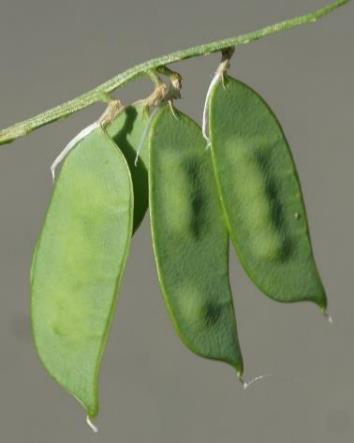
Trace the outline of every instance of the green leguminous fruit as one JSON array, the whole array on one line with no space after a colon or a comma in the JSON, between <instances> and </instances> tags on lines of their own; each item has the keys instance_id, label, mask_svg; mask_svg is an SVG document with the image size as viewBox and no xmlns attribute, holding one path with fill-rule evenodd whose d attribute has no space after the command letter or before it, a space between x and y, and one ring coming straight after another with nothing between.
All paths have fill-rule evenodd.
<instances>
[{"instance_id":1,"label":"green leguminous fruit","mask_svg":"<svg viewBox=\"0 0 354 443\"><path fill-rule=\"evenodd\" d=\"M144 110L144 104L141 103L127 107L117 117L111 124L107 126L106 130L109 135L117 144L124 155L129 166L133 185L135 199L134 200L134 216L133 231L135 232L144 218L148 205L148 138L146 133L149 123L149 117ZM139 158L136 163L137 150L140 149Z\"/></svg>"},{"instance_id":2,"label":"green leguminous fruit","mask_svg":"<svg viewBox=\"0 0 354 443\"><path fill-rule=\"evenodd\" d=\"M41 360L51 375L83 404L89 417L95 417L98 412L98 379L101 360L115 306L117 294L128 254L132 232L133 210L133 192L129 169L123 155L102 128L97 128L78 143L66 158L56 181L53 194L33 259L32 276L32 315L34 340Z\"/></svg>"},{"instance_id":3,"label":"green leguminous fruit","mask_svg":"<svg viewBox=\"0 0 354 443\"><path fill-rule=\"evenodd\" d=\"M135 196L134 203L134 211L133 232L135 232L141 223L145 215L148 205L148 167L149 163L148 152L148 135L147 131L149 123L149 117L144 110L144 103L129 106L122 111L113 122L106 127L106 131L116 144L124 155L129 167ZM136 163L137 149L140 149L138 160Z\"/></svg>"},{"instance_id":4,"label":"green leguminous fruit","mask_svg":"<svg viewBox=\"0 0 354 443\"><path fill-rule=\"evenodd\" d=\"M214 169L225 215L232 241L244 267L253 281L266 295L281 302L312 301L324 309L326 305L326 296L314 260L309 235L307 219L297 172L288 144L280 125L270 108L258 94L245 84L230 77L226 77L224 86L220 80L212 91L209 107L210 111L209 122L211 144Z\"/></svg>"},{"instance_id":5,"label":"green leguminous fruit","mask_svg":"<svg viewBox=\"0 0 354 443\"><path fill-rule=\"evenodd\" d=\"M242 371L242 359L238 340L234 310L228 274L228 234L224 220L213 174L210 150L205 150L205 143L200 128L187 116L177 111L177 118L173 116L168 107L163 107L155 118L150 135L150 176L149 187L151 219L154 249L159 279L166 304L176 329L182 340L192 351L201 356L226 362L232 365L240 375Z\"/></svg>"}]
</instances>

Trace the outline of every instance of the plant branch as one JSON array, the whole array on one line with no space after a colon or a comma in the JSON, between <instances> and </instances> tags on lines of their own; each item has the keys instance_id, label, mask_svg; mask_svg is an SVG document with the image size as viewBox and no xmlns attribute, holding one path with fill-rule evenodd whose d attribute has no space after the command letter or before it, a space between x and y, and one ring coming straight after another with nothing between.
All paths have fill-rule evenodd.
<instances>
[{"instance_id":1,"label":"plant branch","mask_svg":"<svg viewBox=\"0 0 354 443\"><path fill-rule=\"evenodd\" d=\"M210 54L231 47L245 45L273 34L307 24L315 22L340 7L350 2L352 0L338 0L312 13L297 17L242 35L208 43L175 52L164 56L158 57L137 65L117 75L111 79L91 90L73 99L35 116L27 120L20 122L0 131L0 144L5 144L25 135L40 127L58 120L70 115L91 105L98 102L107 102L107 96L112 92L129 82L158 68L179 61L190 58Z\"/></svg>"}]
</instances>

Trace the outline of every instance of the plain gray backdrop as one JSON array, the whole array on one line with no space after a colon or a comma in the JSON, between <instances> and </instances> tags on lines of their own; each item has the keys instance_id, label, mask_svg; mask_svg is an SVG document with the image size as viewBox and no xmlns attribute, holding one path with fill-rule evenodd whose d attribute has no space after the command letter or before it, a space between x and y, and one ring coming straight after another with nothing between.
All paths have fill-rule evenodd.
<instances>
[{"instance_id":1,"label":"plain gray backdrop","mask_svg":"<svg viewBox=\"0 0 354 443\"><path fill-rule=\"evenodd\" d=\"M29 271L33 246L40 230L52 189L49 165L64 146L80 129L93 121L104 110L100 104L47 127L0 149L0 440L9 443L115 442L174 443L185 442L299 443L352 442L354 433L354 279L354 198L353 89L354 67L354 3L315 24L273 36L239 49L233 59L231 72L257 89L269 102L279 117L292 147L303 186L316 259L328 293L330 311L335 323L330 325L314 304L281 305L267 299L250 282L231 250L231 276L247 379L264 373L274 375L244 391L232 370L227 365L198 358L182 345L171 326L159 289L152 255L148 217L135 237L101 374L101 412L98 422L101 431L95 436L85 424L81 406L50 379L38 360L31 340L29 310ZM238 34L324 6L327 2L319 0L29 0L0 0L0 127L8 126L82 93L134 64L164 53L201 43ZM214 54L174 65L184 76L183 99L177 105L200 121L205 93L219 58ZM143 97L152 89L148 81L136 81L120 91L120 96L126 103Z\"/></svg>"}]
</instances>

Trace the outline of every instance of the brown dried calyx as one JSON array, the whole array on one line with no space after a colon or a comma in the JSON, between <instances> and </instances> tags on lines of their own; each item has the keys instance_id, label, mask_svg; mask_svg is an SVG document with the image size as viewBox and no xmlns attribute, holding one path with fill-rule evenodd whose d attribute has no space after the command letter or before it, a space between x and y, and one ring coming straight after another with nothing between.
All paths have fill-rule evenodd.
<instances>
[{"instance_id":1,"label":"brown dried calyx","mask_svg":"<svg viewBox=\"0 0 354 443\"><path fill-rule=\"evenodd\" d=\"M216 73L224 77L230 67L230 62L235 50L233 46L222 51L222 54L221 61L218 66Z\"/></svg>"},{"instance_id":2,"label":"brown dried calyx","mask_svg":"<svg viewBox=\"0 0 354 443\"><path fill-rule=\"evenodd\" d=\"M152 93L146 98L142 100L148 112L152 109L156 108L164 103L168 103L172 104L175 99L179 99L181 96L180 88L181 90L181 80L180 76L170 79L170 85L162 82L157 85Z\"/></svg>"},{"instance_id":3,"label":"brown dried calyx","mask_svg":"<svg viewBox=\"0 0 354 443\"><path fill-rule=\"evenodd\" d=\"M102 115L101 115L97 121L100 125L104 127L111 123L124 108L123 104L122 103L119 99L113 99L109 101L107 106L105 110Z\"/></svg>"}]
</instances>

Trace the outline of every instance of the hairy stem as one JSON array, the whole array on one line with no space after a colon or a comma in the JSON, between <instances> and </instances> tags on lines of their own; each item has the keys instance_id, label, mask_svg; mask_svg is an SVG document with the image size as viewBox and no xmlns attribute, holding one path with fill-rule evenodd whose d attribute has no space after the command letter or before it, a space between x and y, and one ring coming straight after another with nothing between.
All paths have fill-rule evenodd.
<instances>
[{"instance_id":1,"label":"hairy stem","mask_svg":"<svg viewBox=\"0 0 354 443\"><path fill-rule=\"evenodd\" d=\"M91 105L98 102L107 102L107 95L119 88L130 81L142 75L148 74L153 70L172 63L186 59L216 52L231 47L245 45L270 35L306 24L313 23L340 7L350 2L352 0L338 0L312 13L297 17L242 35L208 43L178 51L172 53L164 56L158 57L137 65L117 75L111 79L91 90L73 99L35 116L27 120L20 122L0 131L0 144L5 144L25 135L40 127L70 115Z\"/></svg>"}]
</instances>

